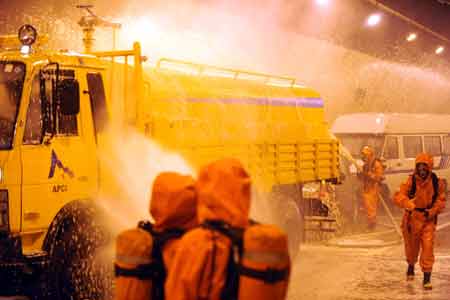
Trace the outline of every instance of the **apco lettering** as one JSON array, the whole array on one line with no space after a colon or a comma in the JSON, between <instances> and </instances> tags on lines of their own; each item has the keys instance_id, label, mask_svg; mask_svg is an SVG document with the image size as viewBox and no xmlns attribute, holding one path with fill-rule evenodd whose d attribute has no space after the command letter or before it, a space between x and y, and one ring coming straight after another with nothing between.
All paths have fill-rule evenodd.
<instances>
[{"instance_id":1,"label":"apco lettering","mask_svg":"<svg viewBox=\"0 0 450 300\"><path fill-rule=\"evenodd\" d=\"M62 185L54 185L52 189L52 192L56 193L63 192L67 192L68 190L68 186L64 184L60 184Z\"/></svg>"}]
</instances>

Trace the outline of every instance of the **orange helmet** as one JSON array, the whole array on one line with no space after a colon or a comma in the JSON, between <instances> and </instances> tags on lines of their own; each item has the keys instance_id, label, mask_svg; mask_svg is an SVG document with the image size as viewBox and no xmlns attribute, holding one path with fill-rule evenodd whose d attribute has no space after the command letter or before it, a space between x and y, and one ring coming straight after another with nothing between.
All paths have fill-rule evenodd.
<instances>
[{"instance_id":1,"label":"orange helmet","mask_svg":"<svg viewBox=\"0 0 450 300\"><path fill-rule=\"evenodd\" d=\"M416 164L420 163L424 163L428 166L430 170L433 169L433 157L427 153L421 153L417 155L415 162Z\"/></svg>"},{"instance_id":2,"label":"orange helmet","mask_svg":"<svg viewBox=\"0 0 450 300\"><path fill-rule=\"evenodd\" d=\"M364 146L361 151L361 154L365 157L370 157L374 156L374 151L372 147L368 146Z\"/></svg>"},{"instance_id":3,"label":"orange helmet","mask_svg":"<svg viewBox=\"0 0 450 300\"><path fill-rule=\"evenodd\" d=\"M195 189L195 180L190 176L181 174L174 172L162 172L154 179L150 204L150 212L155 221L155 226L156 230L164 230L170 228L180 228L189 229L195 226L197 222L196 218L197 204L197 195Z\"/></svg>"}]
</instances>

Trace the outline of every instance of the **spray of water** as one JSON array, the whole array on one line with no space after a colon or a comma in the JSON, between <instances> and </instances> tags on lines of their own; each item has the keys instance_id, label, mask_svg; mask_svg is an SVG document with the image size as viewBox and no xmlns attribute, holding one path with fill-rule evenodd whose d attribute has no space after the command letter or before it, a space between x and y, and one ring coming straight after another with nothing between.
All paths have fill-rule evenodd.
<instances>
[{"instance_id":1,"label":"spray of water","mask_svg":"<svg viewBox=\"0 0 450 300\"><path fill-rule=\"evenodd\" d=\"M293 3L278 1L266 1L259 3L248 1L233 3L226 1L215 1L207 4L196 1L183 1L175 3L155 2L147 7L129 0L120 12L124 26L118 42L123 47L131 44L132 40L141 40L143 51L153 62L163 56L205 63L295 76L302 82L319 90L326 101L327 119L331 122L341 113L372 111L387 112L407 112L450 113L442 110L449 93L449 73L430 57L423 55L415 66L390 62L339 46L351 40L356 44L360 42L355 38L364 27L358 15L361 5L340 4L323 7L316 6L310 1L300 1ZM411 54L400 46L395 53L386 53L386 58L396 57L400 59ZM342 15L348 16L348 11L356 11L343 21ZM432 106L427 104L430 98L436 99ZM366 33L378 36L375 29ZM294 13L302 11L301 17ZM377 31L388 30L379 27Z\"/></svg>"},{"instance_id":2,"label":"spray of water","mask_svg":"<svg viewBox=\"0 0 450 300\"><path fill-rule=\"evenodd\" d=\"M117 48L128 49L133 41L138 40L142 43L144 53L153 62L164 56L217 65L295 76L303 83L320 91L326 102L326 118L331 122L342 113L366 111L399 112L407 108L409 112L450 113L442 103L448 99L448 84L436 84L430 73L436 74L448 83L450 76L448 71L435 57L419 56L415 67L402 64L396 64L345 48L339 45L358 45L363 42L357 38L363 33L377 38L385 31L390 29L382 26L371 29L365 28L360 16L364 14L364 5L358 2L343 3L331 1L326 6L316 5L316 1L230 1L220 0L204 2L195 0L142 2L138 1L72 1L61 5L49 4L30 5L12 4L6 6L8 15L18 16L11 23L9 18L4 27L9 29L8 33L15 32L16 27L23 22L35 24L40 32L50 33L53 47L68 47L81 50L81 31L76 22L83 13L73 7L83 3L94 4L96 12L107 19L121 22L123 26L117 37ZM112 49L112 30L99 28L96 31L96 45L99 50ZM410 44L399 44L397 48L386 54L386 59L402 59L411 55ZM426 75L412 78L407 71L415 68L414 74L422 73ZM418 91L410 95L403 95L401 91ZM429 99L434 99L434 105L429 105ZM379 47L374 41L370 47ZM384 65L381 69L374 65Z\"/></svg>"},{"instance_id":3,"label":"spray of water","mask_svg":"<svg viewBox=\"0 0 450 300\"><path fill-rule=\"evenodd\" d=\"M103 193L99 200L100 204L114 220L114 230L120 230L126 227L135 226L138 220L149 219L149 209L151 198L151 189L154 179L160 172L167 171L173 171L193 175L193 170L185 160L178 154L167 151L153 141L138 133L132 129L128 129L126 133L117 134L100 151L99 156L105 172L103 174L107 173L112 176L111 180L105 179L106 185L118 185Z\"/></svg>"}]
</instances>

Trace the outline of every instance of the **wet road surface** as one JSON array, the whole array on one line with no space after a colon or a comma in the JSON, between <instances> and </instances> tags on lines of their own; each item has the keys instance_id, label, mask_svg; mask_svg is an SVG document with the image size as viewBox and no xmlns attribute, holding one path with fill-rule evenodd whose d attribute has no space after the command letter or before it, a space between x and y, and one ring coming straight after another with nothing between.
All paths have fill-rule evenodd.
<instances>
[{"instance_id":1,"label":"wet road surface","mask_svg":"<svg viewBox=\"0 0 450 300\"><path fill-rule=\"evenodd\" d=\"M447 229L438 233L435 252L436 260L432 277L433 291L423 291L422 286L423 275L418 264L416 267L416 279L407 283L405 274L407 265L404 259L403 244L386 247L372 249L362 248L343 248L318 245L302 245L300 253L295 262L289 291L288 300L298 300L302 299L315 300L420 300L450 300L450 230Z\"/></svg>"}]
</instances>

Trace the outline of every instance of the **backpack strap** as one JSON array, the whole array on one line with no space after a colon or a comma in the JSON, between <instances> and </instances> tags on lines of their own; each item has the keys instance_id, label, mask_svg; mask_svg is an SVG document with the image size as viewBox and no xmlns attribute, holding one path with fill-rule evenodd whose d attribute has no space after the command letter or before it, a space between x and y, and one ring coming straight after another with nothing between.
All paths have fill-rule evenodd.
<instances>
[{"instance_id":1,"label":"backpack strap","mask_svg":"<svg viewBox=\"0 0 450 300\"><path fill-rule=\"evenodd\" d=\"M152 237L155 233L153 229L153 225L150 221L146 220L141 220L143 221L139 221L137 227L146 231L152 235Z\"/></svg>"},{"instance_id":2,"label":"backpack strap","mask_svg":"<svg viewBox=\"0 0 450 300\"><path fill-rule=\"evenodd\" d=\"M229 224L221 220L207 220L199 226L203 228L219 232L228 237L234 245L238 245L241 249L242 247L243 229L241 229L233 227Z\"/></svg>"},{"instance_id":3,"label":"backpack strap","mask_svg":"<svg viewBox=\"0 0 450 300\"><path fill-rule=\"evenodd\" d=\"M241 261L243 250L243 239L244 229L233 228L231 225L219 220L209 220L200 225L204 228L222 233L230 239L232 243L230 254L227 267L227 276L224 287L221 294L221 299L226 300L238 300L239 280L240 275L248 277L272 284L286 279L290 273L288 269L278 270L269 268L264 271L242 266ZM251 220L250 226L259 224L256 222Z\"/></svg>"},{"instance_id":4,"label":"backpack strap","mask_svg":"<svg viewBox=\"0 0 450 300\"><path fill-rule=\"evenodd\" d=\"M429 206L429 208L432 208L434 205L439 195L439 180L438 176L434 173L432 171L431 176L433 186L434 194L433 192L432 202Z\"/></svg>"},{"instance_id":5,"label":"backpack strap","mask_svg":"<svg viewBox=\"0 0 450 300\"><path fill-rule=\"evenodd\" d=\"M158 232L154 230L153 225L150 221L144 220L145 221L140 221L138 224L138 228L140 228L148 232L152 235L154 241L154 245L153 250L159 250L169 241L173 239L177 239L182 237L186 231L186 230L179 228L170 228L165 230L161 232Z\"/></svg>"},{"instance_id":6,"label":"backpack strap","mask_svg":"<svg viewBox=\"0 0 450 300\"><path fill-rule=\"evenodd\" d=\"M437 175L433 172L432 171L431 176L433 188L433 193L431 205L427 206L427 210L433 207L438 197L439 193L439 179ZM408 193L408 195L409 199L413 199L415 197L416 191L417 188L415 175L413 173L412 178L412 182L411 187Z\"/></svg>"},{"instance_id":7,"label":"backpack strap","mask_svg":"<svg viewBox=\"0 0 450 300\"><path fill-rule=\"evenodd\" d=\"M411 182L411 187L408 193L408 195L409 199L413 199L415 197L416 191L416 181L415 174L412 174L411 176L412 184Z\"/></svg>"},{"instance_id":8,"label":"backpack strap","mask_svg":"<svg viewBox=\"0 0 450 300\"><path fill-rule=\"evenodd\" d=\"M162 249L167 242L174 239L178 239L182 237L185 234L186 230L179 228L171 228L162 232L158 232L154 234L154 242L156 245L155 249L156 248Z\"/></svg>"},{"instance_id":9,"label":"backpack strap","mask_svg":"<svg viewBox=\"0 0 450 300\"><path fill-rule=\"evenodd\" d=\"M143 264L139 265L135 268L131 269L126 269L121 267L116 264L114 266L115 276L118 277L133 277L137 278L141 280L153 280L160 277L161 275L161 271L159 267L159 264L151 263L149 264Z\"/></svg>"},{"instance_id":10,"label":"backpack strap","mask_svg":"<svg viewBox=\"0 0 450 300\"><path fill-rule=\"evenodd\" d=\"M280 270L269 268L263 271L250 268L240 265L239 268L239 274L243 275L244 276L263 281L266 283L273 284L287 279L289 274L289 270L286 269Z\"/></svg>"},{"instance_id":11,"label":"backpack strap","mask_svg":"<svg viewBox=\"0 0 450 300\"><path fill-rule=\"evenodd\" d=\"M370 166L370 170L371 172L374 168L376 163L380 163L382 166L382 162L379 158L375 158L375 160L374 158Z\"/></svg>"},{"instance_id":12,"label":"backpack strap","mask_svg":"<svg viewBox=\"0 0 450 300\"><path fill-rule=\"evenodd\" d=\"M121 260L130 262L130 263L138 265L133 269L123 268L116 264L114 264L115 277L135 277L141 280L152 280L160 276L162 271L159 264L152 259L152 257L148 257L148 259L137 259L134 257L122 257ZM148 221L140 221L137 227L146 231L153 237L154 233L153 229L153 225Z\"/></svg>"},{"instance_id":13,"label":"backpack strap","mask_svg":"<svg viewBox=\"0 0 450 300\"><path fill-rule=\"evenodd\" d=\"M186 230L178 228L171 228L161 232L155 231L152 223L148 221L141 221L138 223L138 227L149 232L152 236L153 240L153 244L151 256L153 262L148 271L153 273L151 278L153 282L152 289L152 300L162 300L165 298L164 291L164 285L167 275L167 271L164 264L163 255L162 251L165 244L169 241L173 239L177 239L182 237L186 231Z\"/></svg>"},{"instance_id":14,"label":"backpack strap","mask_svg":"<svg viewBox=\"0 0 450 300\"><path fill-rule=\"evenodd\" d=\"M238 300L239 282L239 272L240 260L242 255L243 249L243 229L234 228L229 224L221 220L207 220L199 226L203 228L221 233L229 238L231 242L230 252L226 270L227 270L226 278L224 286L221 292L221 300Z\"/></svg>"},{"instance_id":15,"label":"backpack strap","mask_svg":"<svg viewBox=\"0 0 450 300\"><path fill-rule=\"evenodd\" d=\"M365 173L372 172L374 169L375 165L377 162L381 164L382 166L382 162L379 158L375 158L369 163L365 163L363 167L363 172Z\"/></svg>"},{"instance_id":16,"label":"backpack strap","mask_svg":"<svg viewBox=\"0 0 450 300\"><path fill-rule=\"evenodd\" d=\"M161 272L160 276L153 280L152 296L151 300L165 300L164 286L166 279L167 275L167 271L164 264L163 253L163 249L167 242L174 239L178 239L182 237L186 231L182 229L176 228L172 228L166 230L162 232L155 233L154 238L154 244L152 254L153 259L155 259L160 265Z\"/></svg>"}]
</instances>

